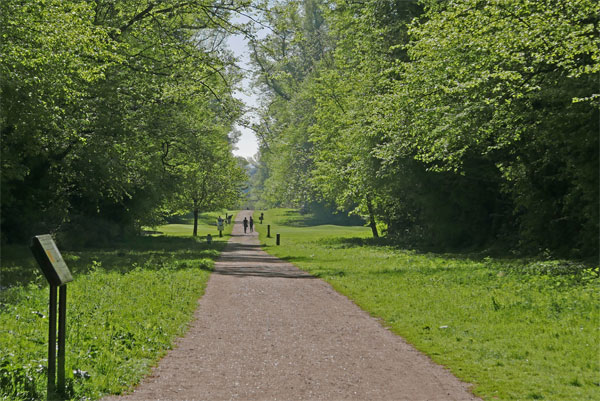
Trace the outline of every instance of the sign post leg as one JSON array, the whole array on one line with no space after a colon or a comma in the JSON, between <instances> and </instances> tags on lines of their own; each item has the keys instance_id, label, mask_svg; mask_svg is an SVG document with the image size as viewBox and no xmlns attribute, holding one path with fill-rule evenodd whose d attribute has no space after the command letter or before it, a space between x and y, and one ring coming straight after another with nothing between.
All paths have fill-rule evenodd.
<instances>
[{"instance_id":1,"label":"sign post leg","mask_svg":"<svg viewBox=\"0 0 600 401\"><path fill-rule=\"evenodd\" d=\"M48 399L52 399L55 393L56 387L55 388L56 368L56 340L57 318L57 312L56 308L57 304L56 300L57 296L57 287L53 285L50 285L49 312L49 328L48 351L48 381L47 385Z\"/></svg>"},{"instance_id":2,"label":"sign post leg","mask_svg":"<svg viewBox=\"0 0 600 401\"><path fill-rule=\"evenodd\" d=\"M57 371L57 388L59 393L64 393L65 389L65 360L66 328L66 312L67 290L67 286L65 284L59 288L59 308L58 321L58 353L57 364L58 362Z\"/></svg>"}]
</instances>

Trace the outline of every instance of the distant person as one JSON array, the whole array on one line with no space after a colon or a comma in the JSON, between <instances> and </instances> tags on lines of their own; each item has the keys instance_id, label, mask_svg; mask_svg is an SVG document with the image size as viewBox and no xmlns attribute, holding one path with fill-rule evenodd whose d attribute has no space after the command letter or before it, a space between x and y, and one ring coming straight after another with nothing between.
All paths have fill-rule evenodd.
<instances>
[{"instance_id":1,"label":"distant person","mask_svg":"<svg viewBox=\"0 0 600 401\"><path fill-rule=\"evenodd\" d=\"M245 217L243 221L244 233L248 232L247 231L248 225L249 223L247 218Z\"/></svg>"},{"instance_id":2,"label":"distant person","mask_svg":"<svg viewBox=\"0 0 600 401\"><path fill-rule=\"evenodd\" d=\"M253 229L254 221L252 217L251 216L249 222L250 232L253 232Z\"/></svg>"},{"instance_id":3,"label":"distant person","mask_svg":"<svg viewBox=\"0 0 600 401\"><path fill-rule=\"evenodd\" d=\"M217 228L219 232L219 237L222 237L223 225L223 219L219 216L217 223Z\"/></svg>"},{"instance_id":4,"label":"distant person","mask_svg":"<svg viewBox=\"0 0 600 401\"><path fill-rule=\"evenodd\" d=\"M264 217L264 213L262 211L261 214L259 218L260 222L261 225L263 222Z\"/></svg>"},{"instance_id":5,"label":"distant person","mask_svg":"<svg viewBox=\"0 0 600 401\"><path fill-rule=\"evenodd\" d=\"M231 224L232 216L234 215L229 215L227 219L228 220L228 224Z\"/></svg>"}]
</instances>

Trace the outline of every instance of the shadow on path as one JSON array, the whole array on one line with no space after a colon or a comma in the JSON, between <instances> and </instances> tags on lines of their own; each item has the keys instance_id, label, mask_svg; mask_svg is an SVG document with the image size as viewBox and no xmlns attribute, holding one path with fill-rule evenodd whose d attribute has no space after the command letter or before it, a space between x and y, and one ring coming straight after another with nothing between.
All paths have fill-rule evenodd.
<instances>
[{"instance_id":1,"label":"shadow on path","mask_svg":"<svg viewBox=\"0 0 600 401\"><path fill-rule=\"evenodd\" d=\"M258 277L275 278L298 279L316 279L316 277L306 274L291 271L289 272L279 271L275 271L267 268L263 269L254 267L256 268L233 268L215 269L214 274L223 275L244 277L251 276Z\"/></svg>"},{"instance_id":2,"label":"shadow on path","mask_svg":"<svg viewBox=\"0 0 600 401\"><path fill-rule=\"evenodd\" d=\"M281 278L296 279L315 279L315 277L299 269L288 262L275 257L264 252L258 242L258 234L254 232L243 233L243 227L240 221L237 220L226 248L218 260L215 264L213 274L229 276L248 277Z\"/></svg>"}]
</instances>

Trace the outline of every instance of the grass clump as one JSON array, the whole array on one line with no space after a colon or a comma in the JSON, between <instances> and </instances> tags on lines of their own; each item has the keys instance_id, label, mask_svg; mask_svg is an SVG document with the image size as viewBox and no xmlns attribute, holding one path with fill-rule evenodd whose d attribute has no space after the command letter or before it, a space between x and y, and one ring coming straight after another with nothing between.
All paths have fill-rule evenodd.
<instances>
[{"instance_id":1,"label":"grass clump","mask_svg":"<svg viewBox=\"0 0 600 401\"><path fill-rule=\"evenodd\" d=\"M597 399L599 391L599 329L600 299L598 269L566 261L532 261L509 259L497 259L446 254L421 253L370 240L370 228L321 225L301 227L296 221L293 226L282 224L290 218L290 210L276 210L265 211L265 222L258 230L268 252L294 263L310 273L323 279L387 325L437 362L446 366L459 378L474 384L474 393L486 399L520 400L525 399L570 400ZM274 238L266 239L266 224L271 224L271 234L281 233L281 246L276 246Z\"/></svg>"},{"instance_id":2,"label":"grass clump","mask_svg":"<svg viewBox=\"0 0 600 401\"><path fill-rule=\"evenodd\" d=\"M197 300L203 293L215 260L225 246L226 237L217 237L212 245L191 237L144 237L132 239L113 248L63 251L63 255L75 278L68 286L67 339L66 367L67 387L66 399L97 399L108 393L117 394L129 389L140 380L171 346L175 338L184 334L197 306ZM2 288L0 295L0 400L34 400L46 398L48 322L48 286L36 267L27 247L3 247L2 272Z\"/></svg>"}]
</instances>

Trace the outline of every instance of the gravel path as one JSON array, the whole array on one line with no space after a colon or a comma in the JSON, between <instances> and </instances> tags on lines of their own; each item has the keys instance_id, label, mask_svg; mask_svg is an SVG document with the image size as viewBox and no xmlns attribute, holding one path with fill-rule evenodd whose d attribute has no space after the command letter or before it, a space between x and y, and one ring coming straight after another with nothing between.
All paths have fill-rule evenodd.
<instances>
[{"instance_id":1,"label":"gravel path","mask_svg":"<svg viewBox=\"0 0 600 401\"><path fill-rule=\"evenodd\" d=\"M328 284L305 273L288 263L267 254L260 249L256 233L244 234L240 221L251 212L243 211L237 216L231 241L216 264L189 331L131 395L105 398L105 401L144 400L478 400L468 391L468 386L386 329L345 297L335 292Z\"/></svg>"}]
</instances>

